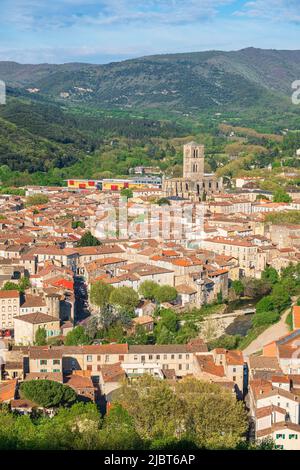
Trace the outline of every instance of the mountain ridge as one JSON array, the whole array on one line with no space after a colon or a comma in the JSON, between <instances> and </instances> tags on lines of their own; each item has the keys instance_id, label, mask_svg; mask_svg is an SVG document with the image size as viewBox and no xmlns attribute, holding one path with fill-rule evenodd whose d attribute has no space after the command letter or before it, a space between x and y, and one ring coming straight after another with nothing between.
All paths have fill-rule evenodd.
<instances>
[{"instance_id":1,"label":"mountain ridge","mask_svg":"<svg viewBox=\"0 0 300 470\"><path fill-rule=\"evenodd\" d=\"M20 89L29 95L28 88L39 89L35 93L60 102L92 103L99 107L116 109L141 108L150 109L155 107L190 112L209 109L218 109L255 106L259 101L267 105L268 101L273 103L286 101L292 95L291 86L294 80L300 80L300 50L259 49L250 47L236 51L212 51L144 56L139 58L105 64L92 64L76 62L61 64L20 64L16 62L0 62L0 78L10 86Z\"/></svg>"}]
</instances>

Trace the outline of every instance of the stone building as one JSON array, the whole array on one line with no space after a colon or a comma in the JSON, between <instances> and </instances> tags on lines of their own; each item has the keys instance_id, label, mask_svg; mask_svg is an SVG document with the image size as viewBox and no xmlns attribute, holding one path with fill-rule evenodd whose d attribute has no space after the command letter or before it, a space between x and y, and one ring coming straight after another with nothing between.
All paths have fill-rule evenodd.
<instances>
[{"instance_id":1,"label":"stone building","mask_svg":"<svg viewBox=\"0 0 300 470\"><path fill-rule=\"evenodd\" d=\"M14 325L14 319L20 315L20 294L18 290L12 290L8 291L0 291L0 296L1 318L0 329L12 329Z\"/></svg>"},{"instance_id":2,"label":"stone building","mask_svg":"<svg viewBox=\"0 0 300 470\"><path fill-rule=\"evenodd\" d=\"M163 189L166 197L176 196L186 198L195 201L203 200L210 195L222 192L223 184L223 178L218 178L213 174L205 174L204 171L205 147L194 142L184 145L183 172L183 178L174 178L164 180Z\"/></svg>"},{"instance_id":3,"label":"stone building","mask_svg":"<svg viewBox=\"0 0 300 470\"><path fill-rule=\"evenodd\" d=\"M36 337L36 333L39 328L45 329L46 331L47 338L59 336L61 332L60 327L60 321L56 318L42 312L38 313L30 313L14 318L14 337L16 345L30 345L34 344Z\"/></svg>"}]
</instances>

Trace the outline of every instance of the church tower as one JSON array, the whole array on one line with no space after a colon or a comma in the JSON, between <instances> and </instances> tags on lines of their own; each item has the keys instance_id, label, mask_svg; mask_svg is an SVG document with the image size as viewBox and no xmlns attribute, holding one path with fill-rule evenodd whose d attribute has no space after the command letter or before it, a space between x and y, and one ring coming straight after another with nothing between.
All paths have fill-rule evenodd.
<instances>
[{"instance_id":1,"label":"church tower","mask_svg":"<svg viewBox=\"0 0 300 470\"><path fill-rule=\"evenodd\" d=\"M183 146L184 148L183 173L183 178L187 180L191 180L196 181L194 180L202 181L204 176L204 152L205 148L204 145L199 145L195 142L191 142Z\"/></svg>"},{"instance_id":2,"label":"church tower","mask_svg":"<svg viewBox=\"0 0 300 470\"><path fill-rule=\"evenodd\" d=\"M183 178L177 178L165 179L163 185L163 190L166 197L179 197L184 199L188 199L192 201L202 201L206 195L210 196L214 194L218 194L222 192L223 184L223 178L219 178L212 174L205 174L204 171L205 147L194 142L184 145L183 154Z\"/></svg>"}]
</instances>

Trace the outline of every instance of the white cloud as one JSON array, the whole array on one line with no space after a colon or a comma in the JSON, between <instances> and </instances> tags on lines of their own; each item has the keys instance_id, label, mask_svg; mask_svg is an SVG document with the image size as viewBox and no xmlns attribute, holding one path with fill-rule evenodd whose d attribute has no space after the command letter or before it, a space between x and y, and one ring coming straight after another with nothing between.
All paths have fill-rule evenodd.
<instances>
[{"instance_id":1,"label":"white cloud","mask_svg":"<svg viewBox=\"0 0 300 470\"><path fill-rule=\"evenodd\" d=\"M48 0L3 0L2 15L2 21L6 21L14 24L21 29L27 29L58 28L81 24L88 24L107 25L119 23L146 23L181 24L187 22L194 22L215 17L222 6L234 3L234 0L114 0L52 0L48 3Z\"/></svg>"},{"instance_id":2,"label":"white cloud","mask_svg":"<svg viewBox=\"0 0 300 470\"><path fill-rule=\"evenodd\" d=\"M300 13L299 0L254 0L252 1L246 2L243 9L236 12L235 11L235 15L240 16L246 16L258 19L265 19L271 21L298 23L300 22Z\"/></svg>"},{"instance_id":3,"label":"white cloud","mask_svg":"<svg viewBox=\"0 0 300 470\"><path fill-rule=\"evenodd\" d=\"M198 51L211 49L228 50L238 49L250 46L266 48L293 49L299 47L299 14L297 7L300 0L243 0L238 12L232 13L240 2L236 0L0 0L0 60L14 60L33 63L45 62L58 63L72 61L80 61L101 63L152 54L163 53Z\"/></svg>"},{"instance_id":4,"label":"white cloud","mask_svg":"<svg viewBox=\"0 0 300 470\"><path fill-rule=\"evenodd\" d=\"M235 2L232 0L150 0L146 2L141 0L103 0L102 3L104 9L95 20L112 23L117 22L146 21L153 21L171 24L175 23L194 22L216 16L220 7Z\"/></svg>"},{"instance_id":5,"label":"white cloud","mask_svg":"<svg viewBox=\"0 0 300 470\"><path fill-rule=\"evenodd\" d=\"M78 27L92 25L100 27L107 27L111 25L134 24L147 26L152 25L169 25L192 24L217 19L222 7L235 4L237 0L50 0L1 0L2 5L1 12L0 24L10 23L20 30L34 31L68 29L74 26ZM299 0L256 0L246 1L233 15L236 16L273 21L300 22Z\"/></svg>"},{"instance_id":6,"label":"white cloud","mask_svg":"<svg viewBox=\"0 0 300 470\"><path fill-rule=\"evenodd\" d=\"M113 45L109 47L104 46L102 47L85 46L77 47L35 47L30 48L26 47L21 49L19 48L0 47L0 60L10 61L14 61L22 63L50 63L55 64L59 63L81 61L86 62L90 62L91 58L96 57L101 57L104 63L109 61L125 59L136 55L136 50L132 47L119 47Z\"/></svg>"}]
</instances>

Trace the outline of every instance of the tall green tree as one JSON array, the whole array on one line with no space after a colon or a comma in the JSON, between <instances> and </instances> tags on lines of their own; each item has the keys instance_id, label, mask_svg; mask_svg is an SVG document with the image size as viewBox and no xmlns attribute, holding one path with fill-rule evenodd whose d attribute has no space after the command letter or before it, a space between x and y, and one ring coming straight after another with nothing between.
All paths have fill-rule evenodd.
<instances>
[{"instance_id":1,"label":"tall green tree","mask_svg":"<svg viewBox=\"0 0 300 470\"><path fill-rule=\"evenodd\" d=\"M43 346L47 344L47 336L45 328L42 328L39 326L36 332L35 337L35 345L39 346Z\"/></svg>"},{"instance_id":2,"label":"tall green tree","mask_svg":"<svg viewBox=\"0 0 300 470\"><path fill-rule=\"evenodd\" d=\"M149 280L147 280L142 283L141 284L139 288L139 292L142 297L146 299L153 300L155 299L155 293L159 286L156 282Z\"/></svg>"},{"instance_id":3,"label":"tall green tree","mask_svg":"<svg viewBox=\"0 0 300 470\"><path fill-rule=\"evenodd\" d=\"M272 295L268 295L270 296L263 297L256 305L256 311L258 312L262 312L273 311L275 308L274 300Z\"/></svg>"},{"instance_id":4,"label":"tall green tree","mask_svg":"<svg viewBox=\"0 0 300 470\"><path fill-rule=\"evenodd\" d=\"M239 297L243 295L244 291L244 287L243 283L239 280L234 280L232 283L232 287L235 292L235 294Z\"/></svg>"},{"instance_id":5,"label":"tall green tree","mask_svg":"<svg viewBox=\"0 0 300 470\"><path fill-rule=\"evenodd\" d=\"M142 325L137 325L135 328L135 334L129 337L128 339L128 343L138 345L144 345L148 344L148 335L145 329Z\"/></svg>"},{"instance_id":6,"label":"tall green tree","mask_svg":"<svg viewBox=\"0 0 300 470\"><path fill-rule=\"evenodd\" d=\"M178 319L176 314L173 310L169 309L162 309L160 314L161 318L159 324L166 327L169 331L176 332L178 328Z\"/></svg>"},{"instance_id":7,"label":"tall green tree","mask_svg":"<svg viewBox=\"0 0 300 470\"><path fill-rule=\"evenodd\" d=\"M133 198L133 193L132 189L128 188L124 188L120 191L120 195L125 198L128 199Z\"/></svg>"},{"instance_id":8,"label":"tall green tree","mask_svg":"<svg viewBox=\"0 0 300 470\"><path fill-rule=\"evenodd\" d=\"M155 290L155 300L159 303L170 302L176 300L178 294L175 288L171 286L167 285L161 285L163 286L158 286Z\"/></svg>"},{"instance_id":9,"label":"tall green tree","mask_svg":"<svg viewBox=\"0 0 300 470\"><path fill-rule=\"evenodd\" d=\"M109 342L123 343L125 342L124 333L124 328L121 322L117 321L112 325L108 328L105 334L105 339L111 341Z\"/></svg>"},{"instance_id":10,"label":"tall green tree","mask_svg":"<svg viewBox=\"0 0 300 470\"><path fill-rule=\"evenodd\" d=\"M78 247L88 247L97 246L101 245L101 242L95 237L94 237L90 231L87 231L81 238L78 243Z\"/></svg>"},{"instance_id":11,"label":"tall green tree","mask_svg":"<svg viewBox=\"0 0 300 470\"><path fill-rule=\"evenodd\" d=\"M19 288L20 292L24 293L26 289L30 288L31 286L30 280L29 277L25 276L24 276L20 279L19 284Z\"/></svg>"},{"instance_id":12,"label":"tall green tree","mask_svg":"<svg viewBox=\"0 0 300 470\"><path fill-rule=\"evenodd\" d=\"M292 199L282 188L280 188L276 191L275 191L273 199L273 202L278 203L289 203L293 200Z\"/></svg>"},{"instance_id":13,"label":"tall green tree","mask_svg":"<svg viewBox=\"0 0 300 470\"><path fill-rule=\"evenodd\" d=\"M268 282L272 285L276 284L279 280L279 275L275 268L269 266L265 268L265 269L262 273L261 279Z\"/></svg>"},{"instance_id":14,"label":"tall green tree","mask_svg":"<svg viewBox=\"0 0 300 470\"><path fill-rule=\"evenodd\" d=\"M199 333L199 328L195 323L191 321L187 321L184 325L179 328L176 334L175 343L182 344L186 344L192 339L197 337Z\"/></svg>"},{"instance_id":15,"label":"tall green tree","mask_svg":"<svg viewBox=\"0 0 300 470\"><path fill-rule=\"evenodd\" d=\"M109 302L110 296L114 288L109 284L107 284L101 281L96 281L98 282L93 283L91 287L90 295L91 301L94 305L98 306L101 309L105 309L109 304Z\"/></svg>"},{"instance_id":16,"label":"tall green tree","mask_svg":"<svg viewBox=\"0 0 300 470\"><path fill-rule=\"evenodd\" d=\"M116 288L112 291L110 295L109 302L116 308L121 311L125 311L129 313L132 313L139 303L139 297L136 291L129 287L124 286L122 287Z\"/></svg>"},{"instance_id":17,"label":"tall green tree","mask_svg":"<svg viewBox=\"0 0 300 470\"><path fill-rule=\"evenodd\" d=\"M155 331L156 344L173 344L175 341L175 334L164 325L163 324L158 327L160 328L156 328Z\"/></svg>"},{"instance_id":18,"label":"tall green tree","mask_svg":"<svg viewBox=\"0 0 300 470\"><path fill-rule=\"evenodd\" d=\"M285 286L280 284L276 284L273 288L272 293L272 297L274 304L274 308L280 312L281 312L291 305L291 298L289 292L286 290Z\"/></svg>"},{"instance_id":19,"label":"tall green tree","mask_svg":"<svg viewBox=\"0 0 300 470\"><path fill-rule=\"evenodd\" d=\"M176 314L173 310L169 309L162 309L160 312L160 319L156 326L155 325L154 333L156 340L157 344L171 344L176 342L177 336L177 332L179 328L178 318Z\"/></svg>"},{"instance_id":20,"label":"tall green tree","mask_svg":"<svg viewBox=\"0 0 300 470\"><path fill-rule=\"evenodd\" d=\"M150 376L144 376L139 379L140 380L129 385L125 383L116 396L116 402L121 404L133 419L135 428L142 439L161 439L176 436L184 435L185 430L183 429L184 417L184 410L180 399L166 382L161 380L157 380Z\"/></svg>"},{"instance_id":21,"label":"tall green tree","mask_svg":"<svg viewBox=\"0 0 300 470\"><path fill-rule=\"evenodd\" d=\"M72 330L67 333L65 341L65 345L68 346L87 345L90 343L90 339L85 330L83 326L77 326Z\"/></svg>"},{"instance_id":22,"label":"tall green tree","mask_svg":"<svg viewBox=\"0 0 300 470\"><path fill-rule=\"evenodd\" d=\"M200 447L208 449L234 449L240 443L245 441L245 436L248 426L247 414L243 402L238 402L229 390L216 384L204 382L196 379L186 379L175 384L175 393L183 401L183 405L185 412L185 426L188 437Z\"/></svg>"},{"instance_id":23,"label":"tall green tree","mask_svg":"<svg viewBox=\"0 0 300 470\"><path fill-rule=\"evenodd\" d=\"M102 448L108 450L110 449L115 451L120 450L135 450L143 448L143 441L136 430L134 420L129 414L121 405L116 403L111 408L105 417L103 423L100 433L101 444Z\"/></svg>"},{"instance_id":24,"label":"tall green tree","mask_svg":"<svg viewBox=\"0 0 300 470\"><path fill-rule=\"evenodd\" d=\"M150 376L143 376L140 380L129 385L125 383L117 394L116 399L133 419L136 430L143 439L172 441L185 439L196 444L199 448L216 449L233 449L244 442L248 424L247 414L243 402L238 402L229 390L216 384L212 384L194 379L185 379L172 386L164 381L159 381Z\"/></svg>"},{"instance_id":25,"label":"tall green tree","mask_svg":"<svg viewBox=\"0 0 300 470\"><path fill-rule=\"evenodd\" d=\"M29 400L35 403L40 406L47 408L56 407L62 405L69 405L75 402L76 398L76 394L73 389L67 386L55 381L47 380L39 379L41 380L34 380L24 381L20 386L20 396Z\"/></svg>"}]
</instances>

